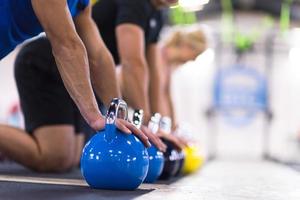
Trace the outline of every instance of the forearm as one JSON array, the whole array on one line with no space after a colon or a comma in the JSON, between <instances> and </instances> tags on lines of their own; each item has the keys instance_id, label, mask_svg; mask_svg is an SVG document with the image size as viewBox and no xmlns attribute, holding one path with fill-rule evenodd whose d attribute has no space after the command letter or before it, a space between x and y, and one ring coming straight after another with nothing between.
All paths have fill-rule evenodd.
<instances>
[{"instance_id":1,"label":"forearm","mask_svg":"<svg viewBox=\"0 0 300 200\"><path fill-rule=\"evenodd\" d=\"M146 54L147 56L147 60L149 68L150 81L149 90L150 99L151 111L152 114L157 113L157 112L165 116L167 116L167 99L165 98L166 94L165 95L164 91L166 80L166 75L163 64L162 65L160 57L161 58L159 53L157 44L153 43L155 44L152 44L148 45Z\"/></svg>"},{"instance_id":2,"label":"forearm","mask_svg":"<svg viewBox=\"0 0 300 200\"><path fill-rule=\"evenodd\" d=\"M143 109L144 111L144 122L147 124L151 116L148 91L149 85L149 77L146 63L137 61L136 62L132 61L133 62L123 62L122 65L123 69L122 70L121 78L122 82L121 81L122 94L129 105L130 106L135 109Z\"/></svg>"},{"instance_id":3,"label":"forearm","mask_svg":"<svg viewBox=\"0 0 300 200\"><path fill-rule=\"evenodd\" d=\"M97 27L95 23L91 17L91 6L89 5L75 20L76 28L79 34L87 49L89 61L91 77L93 88L97 95L107 107L113 98L120 97L120 92L118 87L115 69L115 65L112 57L110 53L106 47L101 37Z\"/></svg>"},{"instance_id":4,"label":"forearm","mask_svg":"<svg viewBox=\"0 0 300 200\"><path fill-rule=\"evenodd\" d=\"M167 96L168 108L168 116L170 116L172 120L172 130L175 130L178 125L177 119L176 117L175 110L172 98L170 93L169 92Z\"/></svg>"},{"instance_id":5,"label":"forearm","mask_svg":"<svg viewBox=\"0 0 300 200\"><path fill-rule=\"evenodd\" d=\"M169 116L172 120L172 130L174 130L175 129L177 125L177 121L174 110L173 102L171 96L168 92L169 91L164 91L162 97L162 101L160 101L161 108L161 112L160 112L162 116Z\"/></svg>"},{"instance_id":6,"label":"forearm","mask_svg":"<svg viewBox=\"0 0 300 200\"><path fill-rule=\"evenodd\" d=\"M90 78L89 66L86 51L84 46L79 37L73 36L75 37L67 37L62 41L56 40L54 39L50 40L52 45L53 54L55 58L59 71L65 86L73 100L74 100L83 116L89 116L87 120L90 125L92 125L99 115L100 115L91 85Z\"/></svg>"},{"instance_id":7,"label":"forearm","mask_svg":"<svg viewBox=\"0 0 300 200\"><path fill-rule=\"evenodd\" d=\"M121 94L117 80L115 66L113 59L110 53L105 49L103 49L100 56L97 58L91 58L89 59L90 63L91 77L93 86L95 91L97 95L105 105L106 106L108 106L112 99L117 97L120 98Z\"/></svg>"},{"instance_id":8,"label":"forearm","mask_svg":"<svg viewBox=\"0 0 300 200\"><path fill-rule=\"evenodd\" d=\"M149 78L148 65L146 61L145 54L145 45L144 30L139 26L129 23L125 23L117 26L116 31L116 35L118 47L119 56L121 60L122 69L121 80L121 88L122 94L124 98L131 107L135 109L144 109L144 124L148 123L150 116L149 91Z\"/></svg>"},{"instance_id":9,"label":"forearm","mask_svg":"<svg viewBox=\"0 0 300 200\"><path fill-rule=\"evenodd\" d=\"M171 72L168 67L167 69L166 67L165 74L166 79L163 83L163 93L162 91L163 99L163 104L165 115L171 117L172 121L172 130L176 129L177 125L177 118L176 120L175 110L172 98L171 91Z\"/></svg>"},{"instance_id":10,"label":"forearm","mask_svg":"<svg viewBox=\"0 0 300 200\"><path fill-rule=\"evenodd\" d=\"M162 82L161 77L158 70L151 68L150 68L149 72L150 78L149 76L150 81L149 90L150 102L151 112L152 114L157 113L165 114L166 112L161 102L166 100L163 98L162 89Z\"/></svg>"},{"instance_id":11,"label":"forearm","mask_svg":"<svg viewBox=\"0 0 300 200\"><path fill-rule=\"evenodd\" d=\"M90 126L97 130L103 128L103 122L93 92L91 85L87 55L86 50L76 31L66 0L49 0L45 1L37 0L31 0L32 6L37 17L51 43L53 54L65 86L73 100L74 100L84 118L86 119Z\"/></svg>"}]
</instances>

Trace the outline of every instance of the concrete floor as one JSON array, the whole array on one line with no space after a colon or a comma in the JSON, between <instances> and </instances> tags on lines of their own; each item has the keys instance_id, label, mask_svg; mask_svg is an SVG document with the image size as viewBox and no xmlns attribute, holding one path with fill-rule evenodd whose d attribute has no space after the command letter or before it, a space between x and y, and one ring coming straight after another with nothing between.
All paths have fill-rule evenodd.
<instances>
[{"instance_id":1,"label":"concrete floor","mask_svg":"<svg viewBox=\"0 0 300 200\"><path fill-rule=\"evenodd\" d=\"M211 200L283 200L300 200L300 173L282 165L264 161L252 160L254 161L242 161L221 160L211 162L204 167L199 173L169 182L159 182L156 184L143 184L137 191L119 191L93 190L87 187L85 182L81 179L73 176L68 176L70 185L37 184L0 181L0 200L19 199L25 200L30 199L41 199L45 200L52 199L58 200L61 199L66 200L70 199L74 200L79 199L83 200L92 199L133 199L152 200L166 198L164 199Z\"/></svg>"}]
</instances>

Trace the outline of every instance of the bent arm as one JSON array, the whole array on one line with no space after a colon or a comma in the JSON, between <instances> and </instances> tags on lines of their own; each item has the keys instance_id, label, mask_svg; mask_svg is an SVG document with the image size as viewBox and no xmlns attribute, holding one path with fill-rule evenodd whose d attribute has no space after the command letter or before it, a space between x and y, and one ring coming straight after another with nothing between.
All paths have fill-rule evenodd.
<instances>
[{"instance_id":1,"label":"bent arm","mask_svg":"<svg viewBox=\"0 0 300 200\"><path fill-rule=\"evenodd\" d=\"M61 76L63 80L64 84L70 95L75 102L84 118L96 130L102 129L104 125L101 119L101 115L97 105L90 81L89 65L86 50L81 40L76 32L72 18L67 6L66 0L49 0L45 1L39 0L32 0L32 5L35 12L49 39L52 46L52 50Z\"/></svg>"}]
</instances>

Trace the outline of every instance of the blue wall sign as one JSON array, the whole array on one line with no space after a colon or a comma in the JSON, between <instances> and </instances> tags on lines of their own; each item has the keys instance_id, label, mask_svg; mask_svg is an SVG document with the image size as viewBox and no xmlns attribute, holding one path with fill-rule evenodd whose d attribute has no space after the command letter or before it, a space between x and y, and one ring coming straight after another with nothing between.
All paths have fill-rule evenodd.
<instances>
[{"instance_id":1,"label":"blue wall sign","mask_svg":"<svg viewBox=\"0 0 300 200\"><path fill-rule=\"evenodd\" d=\"M222 113L226 120L231 124L236 126L249 124L259 111L266 111L268 104L268 92L267 81L265 77L260 73L254 69L245 66L235 65L235 66L227 68L221 70L217 73L214 85L214 107Z\"/></svg>"}]
</instances>

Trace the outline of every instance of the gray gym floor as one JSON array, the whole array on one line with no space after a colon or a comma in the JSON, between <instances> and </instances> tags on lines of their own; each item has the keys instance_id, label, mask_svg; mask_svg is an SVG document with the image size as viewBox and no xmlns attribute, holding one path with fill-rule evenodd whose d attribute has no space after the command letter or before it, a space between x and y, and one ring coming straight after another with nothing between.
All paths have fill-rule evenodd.
<instances>
[{"instance_id":1,"label":"gray gym floor","mask_svg":"<svg viewBox=\"0 0 300 200\"><path fill-rule=\"evenodd\" d=\"M66 174L39 174L31 172L15 164L0 164L0 200L20 199L25 200L39 199L48 200L52 199L59 200L71 200L114 199L141 199L145 200L150 199L174 199L217 200L254 200L280 200L284 199L291 200L300 200L300 173L286 166L270 162L257 160L249 161L242 161L218 160L206 164L205 167L196 174L165 182L159 182L155 184L144 184L135 191L119 191L97 190L90 189L81 177L79 170L75 170ZM40 181L50 180L47 184L43 183L23 183L29 181Z\"/></svg>"}]
</instances>

